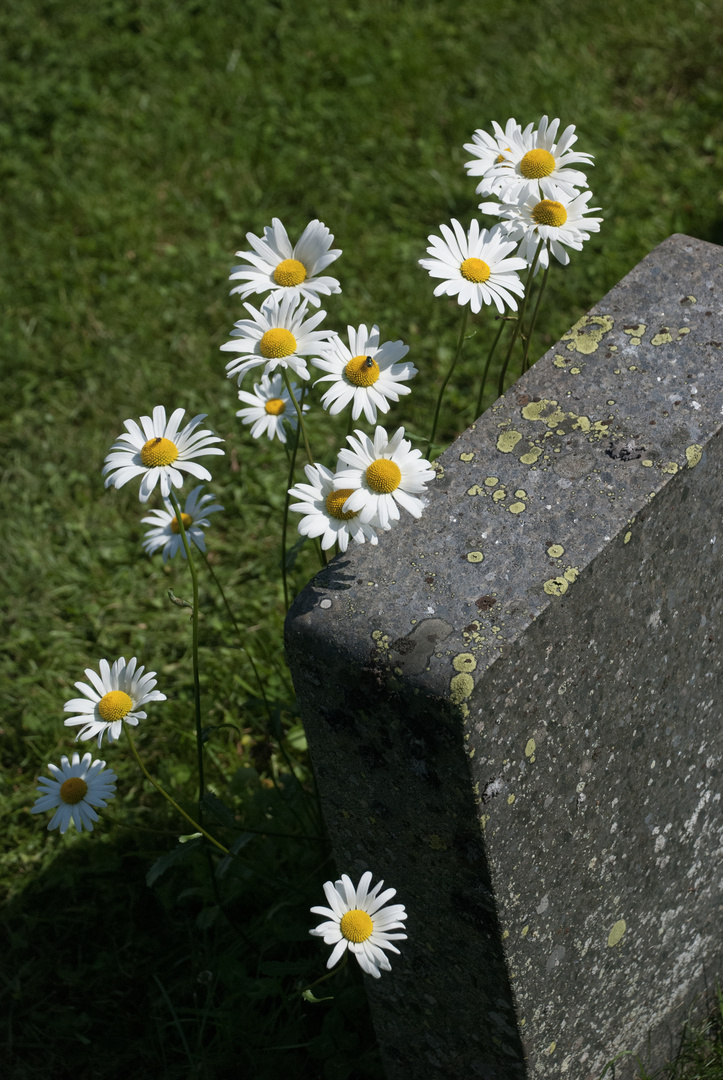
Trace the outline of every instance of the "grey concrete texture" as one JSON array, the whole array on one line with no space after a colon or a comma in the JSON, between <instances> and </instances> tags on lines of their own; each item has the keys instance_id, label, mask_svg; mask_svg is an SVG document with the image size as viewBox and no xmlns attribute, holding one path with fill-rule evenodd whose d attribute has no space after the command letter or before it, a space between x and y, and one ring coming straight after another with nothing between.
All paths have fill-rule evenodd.
<instances>
[{"instance_id":1,"label":"grey concrete texture","mask_svg":"<svg viewBox=\"0 0 723 1080\"><path fill-rule=\"evenodd\" d=\"M721 654L723 462L723 249L679 234L657 247L440 457L424 514L368 545L341 554L297 597L287 620L287 650L338 869L356 880L367 868L395 889L408 911L408 939L382 979L366 981L389 1080L454 1077L512 1080L525 1077L596 1080L614 1055L631 1050L654 1064L674 1051L688 1005L722 970L723 859ZM632 1076L633 1066L622 1061L615 1076Z\"/></svg>"}]
</instances>

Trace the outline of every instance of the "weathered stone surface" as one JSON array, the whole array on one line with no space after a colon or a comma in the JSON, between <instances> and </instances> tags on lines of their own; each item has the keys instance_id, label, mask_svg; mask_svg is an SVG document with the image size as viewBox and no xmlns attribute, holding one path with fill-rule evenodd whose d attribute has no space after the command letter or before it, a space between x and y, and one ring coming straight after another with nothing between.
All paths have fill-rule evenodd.
<instances>
[{"instance_id":1,"label":"weathered stone surface","mask_svg":"<svg viewBox=\"0 0 723 1080\"><path fill-rule=\"evenodd\" d=\"M408 936L390 974L367 982L389 1078L597 1078L610 1057L625 1050L664 1056L679 1032L682 1007L722 970L723 867L721 638L723 510L722 248L676 235L653 252L443 454L425 514L382 538L379 548L361 547L335 559L298 597L287 620L287 647L339 871L356 877L367 868L395 887L409 911Z\"/></svg>"}]
</instances>

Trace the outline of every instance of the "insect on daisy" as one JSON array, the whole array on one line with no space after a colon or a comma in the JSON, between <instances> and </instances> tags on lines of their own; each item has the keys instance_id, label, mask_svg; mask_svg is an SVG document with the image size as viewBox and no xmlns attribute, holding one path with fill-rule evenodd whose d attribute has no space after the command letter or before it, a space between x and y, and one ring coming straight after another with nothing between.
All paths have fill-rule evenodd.
<instances>
[{"instance_id":1,"label":"insect on daisy","mask_svg":"<svg viewBox=\"0 0 723 1080\"><path fill-rule=\"evenodd\" d=\"M101 746L103 734L107 732L110 743L119 737L124 722L135 726L148 715L139 707L151 701L165 701L167 696L153 689L156 684L155 671L150 671L144 675L144 665L137 668L137 660L134 656L128 663L121 657L115 661L111 668L106 659L101 659L99 665L100 675L88 667L84 673L90 684L77 681L74 685L85 696L67 701L63 711L75 714L64 721L65 726L81 726L75 739L83 741L97 736L98 747Z\"/></svg>"},{"instance_id":2,"label":"insect on daisy","mask_svg":"<svg viewBox=\"0 0 723 1080\"><path fill-rule=\"evenodd\" d=\"M153 527L146 531L143 546L149 556L162 549L163 562L174 557L178 551L186 559L186 554L176 513L170 502L165 500L165 510L155 509L151 510L150 515L141 519L143 524L149 524ZM209 526L207 515L225 509L222 505L213 503L214 496L209 493L201 494L204 490L204 485L199 485L187 495L181 516L182 521L189 544L194 544L200 551L205 552L206 548L202 529Z\"/></svg>"},{"instance_id":3,"label":"insect on daisy","mask_svg":"<svg viewBox=\"0 0 723 1080\"><path fill-rule=\"evenodd\" d=\"M508 149L501 152L502 161L497 162L489 170L487 176L491 189L504 202L525 201L534 196L538 199L547 197L554 198L553 186L570 198L574 197L579 189L588 187L585 173L570 167L574 164L593 165L591 154L570 151L577 138L574 125L568 126L556 144L555 139L560 121L556 119L548 124L548 117L543 115L538 130L511 131Z\"/></svg>"},{"instance_id":4,"label":"insect on daisy","mask_svg":"<svg viewBox=\"0 0 723 1080\"><path fill-rule=\"evenodd\" d=\"M389 411L389 401L397 402L400 397L410 393L411 389L402 383L418 374L416 367L409 362L399 363L409 350L401 340L379 344L380 334L378 326L374 325L370 332L363 323L356 330L348 325L348 348L338 335L332 339L324 357L313 361L316 367L329 373L318 380L317 383L332 382L321 399L322 406L334 416L352 402L352 420L357 420L363 410L368 423L376 423L378 409L385 413Z\"/></svg>"},{"instance_id":5,"label":"insect on daisy","mask_svg":"<svg viewBox=\"0 0 723 1080\"><path fill-rule=\"evenodd\" d=\"M444 279L434 290L434 296L444 295L457 296L459 305L469 304L473 313L478 313L483 305L494 303L500 314L504 314L505 306L517 311L517 303L513 295L523 296L524 286L516 271L526 268L524 258L506 258L515 246L515 241L508 238L505 229L498 225L489 230L481 229L477 220L473 220L467 233L456 219L451 220L452 229L442 223L440 227L443 239L435 235L429 235L430 246L426 249L432 258L419 260L420 265L427 270L431 277Z\"/></svg>"},{"instance_id":6,"label":"insect on daisy","mask_svg":"<svg viewBox=\"0 0 723 1080\"><path fill-rule=\"evenodd\" d=\"M342 254L341 249L330 249L334 237L322 222L314 220L307 225L296 245L292 246L285 228L279 218L273 218L271 226L265 227L263 238L247 232L246 237L254 252L236 252L237 256L252 265L234 267L229 279L243 282L231 290L231 294L239 293L243 299L254 293L261 293L271 290L271 295L279 300L285 295L290 295L296 300L305 299L318 308L320 304L319 294L328 295L342 292L339 283L334 277L320 275L322 271Z\"/></svg>"},{"instance_id":7,"label":"insect on daisy","mask_svg":"<svg viewBox=\"0 0 723 1080\"><path fill-rule=\"evenodd\" d=\"M114 798L116 775L112 770L105 770L105 760L92 761L91 753L86 753L82 759L76 751L70 760L62 755L60 768L49 762L48 767L54 778L39 777L38 797L30 813L38 813L52 809L57 810L47 826L49 830L59 827L61 835L65 833L71 821L79 832L85 829L92 832L94 823L99 820L95 807L104 808L109 800Z\"/></svg>"},{"instance_id":8,"label":"insect on daisy","mask_svg":"<svg viewBox=\"0 0 723 1080\"><path fill-rule=\"evenodd\" d=\"M357 888L345 873L337 882L327 881L323 886L329 907L312 907L310 912L326 917L326 921L310 931L311 935L322 937L325 944L334 946L327 964L328 969L334 967L348 949L356 958L363 971L378 979L382 970L388 971L392 968L384 950L399 954L399 950L391 942L408 939L406 933L392 932L403 929L407 914L403 904L384 906L396 893L395 888L381 892L383 880L369 890L372 879L371 871L362 875Z\"/></svg>"},{"instance_id":9,"label":"insect on daisy","mask_svg":"<svg viewBox=\"0 0 723 1080\"><path fill-rule=\"evenodd\" d=\"M250 406L237 411L236 415L241 418L244 424L251 424L251 434L253 438L260 438L265 433L271 441L275 436L284 444L287 439L285 423L289 424L292 430L296 431L298 420L281 372L271 377L263 375L260 383L254 385L252 393L238 391L239 400L246 403ZM296 398L297 383L291 382L292 392ZM303 405L304 415L309 409L309 405Z\"/></svg>"},{"instance_id":10,"label":"insect on daisy","mask_svg":"<svg viewBox=\"0 0 723 1080\"><path fill-rule=\"evenodd\" d=\"M321 464L304 466L309 483L296 485L289 490L289 495L301 501L289 506L290 510L304 515L299 522L298 531L302 536L321 537L321 548L327 550L337 543L342 552L346 552L350 538L359 545L368 541L375 546L378 542L374 521L362 523L358 511L344 511L344 504L352 492L352 488L334 490L335 475Z\"/></svg>"},{"instance_id":11,"label":"insect on daisy","mask_svg":"<svg viewBox=\"0 0 723 1080\"><path fill-rule=\"evenodd\" d=\"M175 409L167 423L165 407L156 405L151 416L141 416L139 425L131 419L124 422L127 432L119 436L105 460L103 472L106 476L105 487L113 486L119 488L137 476L141 477L139 496L141 502L146 502L159 482L161 495L167 499L173 486L180 488L184 479L181 470L201 480L211 480L211 473L194 459L201 456L221 455L225 452L214 444L224 441L207 429L196 430L207 414L198 414L180 431L180 425L185 413L184 409Z\"/></svg>"},{"instance_id":12,"label":"insect on daisy","mask_svg":"<svg viewBox=\"0 0 723 1080\"><path fill-rule=\"evenodd\" d=\"M566 247L580 251L591 233L599 231L602 218L584 216L600 208L586 205L593 196L590 190L577 194L572 199L559 189L552 186L550 198L540 199L534 195L518 205L486 203L479 206L485 212L498 214L506 220L501 223L511 241L519 241L518 253L531 265L540 240L549 241L551 254L564 266L570 262ZM546 243L540 250L536 269L548 265L548 253Z\"/></svg>"},{"instance_id":13,"label":"insect on daisy","mask_svg":"<svg viewBox=\"0 0 723 1080\"><path fill-rule=\"evenodd\" d=\"M227 377L237 377L239 386L246 372L258 367L264 367L264 375L270 375L276 367L291 368L297 376L304 379L310 378L304 357L318 354L328 344L329 332L314 329L327 315L323 309L306 320L307 300L300 303L294 295L287 295L278 300L272 295L265 300L260 311L246 302L244 306L253 318L237 321L231 335L239 340L226 342L220 347L222 351L230 351L240 354L226 365Z\"/></svg>"},{"instance_id":14,"label":"insect on daisy","mask_svg":"<svg viewBox=\"0 0 723 1080\"><path fill-rule=\"evenodd\" d=\"M351 493L341 509L345 512L358 512L361 524L372 523L383 530L389 530L399 518L399 505L418 519L422 514L424 503L420 495L425 492L425 484L434 478L435 474L427 460L421 458L421 450L411 448L411 442L404 439L404 428L400 427L390 439L382 426L376 426L373 440L359 430L346 438L351 448L339 451L339 458L348 468L338 468L334 481L335 491L351 489Z\"/></svg>"}]
</instances>

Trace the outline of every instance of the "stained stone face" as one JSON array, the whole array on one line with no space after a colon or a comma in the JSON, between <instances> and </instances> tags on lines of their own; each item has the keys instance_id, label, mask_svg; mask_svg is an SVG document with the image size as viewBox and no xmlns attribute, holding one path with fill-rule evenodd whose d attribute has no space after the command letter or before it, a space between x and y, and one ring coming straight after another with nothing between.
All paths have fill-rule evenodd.
<instances>
[{"instance_id":1,"label":"stained stone face","mask_svg":"<svg viewBox=\"0 0 723 1080\"><path fill-rule=\"evenodd\" d=\"M615 1054L631 1050L656 1063L674 1051L688 1005L722 970L723 873L721 609L723 605L723 448L719 434L723 417L723 248L676 235L658 247L442 455L425 514L382 537L378 548L359 547L338 558L299 595L286 622L288 652L338 868L356 879L368 868L394 887L408 911L408 935L390 972L368 987L389 1080L454 1077L500 1080L529 1077L595 1080Z\"/></svg>"}]
</instances>

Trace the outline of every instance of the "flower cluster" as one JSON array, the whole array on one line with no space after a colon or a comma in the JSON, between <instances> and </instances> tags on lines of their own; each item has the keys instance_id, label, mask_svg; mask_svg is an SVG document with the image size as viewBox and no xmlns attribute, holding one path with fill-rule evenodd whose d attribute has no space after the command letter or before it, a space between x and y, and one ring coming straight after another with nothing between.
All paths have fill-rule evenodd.
<instances>
[{"instance_id":1,"label":"flower cluster","mask_svg":"<svg viewBox=\"0 0 723 1080\"><path fill-rule=\"evenodd\" d=\"M478 178L477 193L495 199L479 203L479 210L500 219L489 231L473 219L467 232L457 220L440 227L442 237L430 235L428 253L432 257L419 261L432 277L442 279L434 294L457 296L460 305L469 304L473 313L479 312L483 304L494 304L501 315L505 305L515 312L524 288L517 271L548 266L550 254L565 266L569 261L568 248L579 251L592 232L598 232L602 218L586 216L596 209L588 206L593 194L587 190L586 176L577 166L592 165L592 155L571 149L577 140L574 124L567 127L558 138L559 118L550 123L544 115L536 129L532 123L523 129L515 119L509 119L503 128L493 121L493 134L478 129L465 149L474 156L465 166L468 175Z\"/></svg>"}]
</instances>

